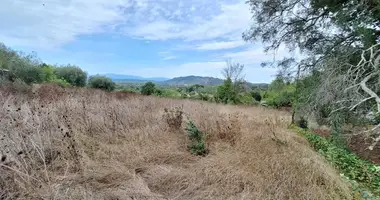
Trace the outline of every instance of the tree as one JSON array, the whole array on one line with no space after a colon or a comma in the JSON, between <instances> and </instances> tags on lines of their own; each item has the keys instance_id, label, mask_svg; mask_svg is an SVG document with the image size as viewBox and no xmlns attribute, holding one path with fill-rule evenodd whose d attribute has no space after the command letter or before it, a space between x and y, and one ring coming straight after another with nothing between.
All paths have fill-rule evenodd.
<instances>
[{"instance_id":1,"label":"tree","mask_svg":"<svg viewBox=\"0 0 380 200\"><path fill-rule=\"evenodd\" d=\"M224 81L223 85L220 85L217 89L217 93L216 97L217 101L226 104L236 104L240 103L238 98L238 94L237 94L232 81L230 78L228 78Z\"/></svg>"},{"instance_id":2,"label":"tree","mask_svg":"<svg viewBox=\"0 0 380 200\"><path fill-rule=\"evenodd\" d=\"M355 65L348 63L343 66L333 62L327 63L322 77L321 84L315 94L321 97L319 102L312 102L316 105L329 105L331 111L329 114L330 118L337 120L342 120L343 117L355 116L355 118L368 118L368 116L373 115L372 119L375 123L375 127L363 133L373 138L374 140L373 144L368 147L371 151L380 140L380 131L379 133L380 123L374 119L380 114L380 84L380 44L376 44L361 53L361 60ZM340 71L345 68L348 67L344 74Z\"/></svg>"},{"instance_id":3,"label":"tree","mask_svg":"<svg viewBox=\"0 0 380 200\"><path fill-rule=\"evenodd\" d=\"M88 86L91 88L96 88L105 90L109 91L113 91L115 89L116 85L110 78L103 76L95 75L97 76L91 76L88 81Z\"/></svg>"},{"instance_id":4,"label":"tree","mask_svg":"<svg viewBox=\"0 0 380 200\"><path fill-rule=\"evenodd\" d=\"M237 83L244 82L244 78L245 76L243 73L244 69L244 65L240 64L241 63L236 63L229 60L225 62L227 66L222 70L223 77L224 75L225 79L226 79L230 78L233 83Z\"/></svg>"},{"instance_id":5,"label":"tree","mask_svg":"<svg viewBox=\"0 0 380 200\"><path fill-rule=\"evenodd\" d=\"M144 84L141 89L141 94L146 95L153 95L151 94L155 93L156 89L155 84L152 82L148 82Z\"/></svg>"},{"instance_id":6,"label":"tree","mask_svg":"<svg viewBox=\"0 0 380 200\"><path fill-rule=\"evenodd\" d=\"M55 70L55 72L57 76L57 78L62 79L74 86L82 87L86 86L87 78L87 73L80 68L76 66L70 65L66 65L68 66L57 67Z\"/></svg>"},{"instance_id":7,"label":"tree","mask_svg":"<svg viewBox=\"0 0 380 200\"><path fill-rule=\"evenodd\" d=\"M241 92L243 88L244 78L243 72L244 68L244 65L243 65L229 61L226 62L227 66L222 70L222 73L225 78L223 85L219 86L217 89L217 95L216 97L218 101L227 104L227 103L231 103L235 104L239 103L238 96L240 92Z\"/></svg>"},{"instance_id":8,"label":"tree","mask_svg":"<svg viewBox=\"0 0 380 200\"><path fill-rule=\"evenodd\" d=\"M373 94L378 94L378 67L375 67L377 58L376 54L378 48L377 44L380 39L380 0L339 0L335 1L317 0L248 0L255 20L250 29L243 34L243 38L247 41L254 41L259 40L265 44L265 51L275 51L284 47L291 51L298 50L303 55L298 58L290 57L265 63L279 66L279 72L286 77L295 78L297 110L320 112L324 115L328 112L330 125L339 133L339 127L350 117L358 118L369 112L377 111L377 97Z\"/></svg>"},{"instance_id":9,"label":"tree","mask_svg":"<svg viewBox=\"0 0 380 200\"><path fill-rule=\"evenodd\" d=\"M341 50L351 49L355 46L356 48L365 49L375 44L380 37L380 2L377 0L338 0L334 1L318 0L248 0L255 20L250 29L243 34L243 38L247 41L254 41L259 40L266 44L265 51L276 51L282 46L286 47L291 51L299 49L305 57L300 61L296 63L294 58L286 58L275 63L273 63L286 69L294 66L298 68L291 72L303 71L315 67L327 57L338 57L348 53ZM352 59L357 61L357 57L352 57Z\"/></svg>"}]
</instances>

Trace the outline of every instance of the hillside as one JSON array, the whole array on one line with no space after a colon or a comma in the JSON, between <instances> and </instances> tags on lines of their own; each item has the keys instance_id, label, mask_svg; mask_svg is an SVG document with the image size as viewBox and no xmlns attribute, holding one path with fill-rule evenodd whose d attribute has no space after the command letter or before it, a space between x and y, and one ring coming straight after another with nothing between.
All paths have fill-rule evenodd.
<instances>
[{"instance_id":1,"label":"hillside","mask_svg":"<svg viewBox=\"0 0 380 200\"><path fill-rule=\"evenodd\" d=\"M223 84L223 80L218 78L211 77L193 76L186 76L184 77L177 77L163 82L164 84L175 85L192 85L196 84L214 86Z\"/></svg>"},{"instance_id":2,"label":"hillside","mask_svg":"<svg viewBox=\"0 0 380 200\"><path fill-rule=\"evenodd\" d=\"M1 135L0 148L0 198L6 199L188 199L342 199L353 199L349 187L335 170L316 152L312 150L304 138L288 130L290 116L288 112L258 107L220 105L203 102L160 98L121 93L107 93L99 90L80 88L64 88L48 85L36 86L32 89L0 85L0 131ZM210 151L205 157L192 155L187 148L189 141L185 128L189 118L201 131L207 133L205 144Z\"/></svg>"}]
</instances>

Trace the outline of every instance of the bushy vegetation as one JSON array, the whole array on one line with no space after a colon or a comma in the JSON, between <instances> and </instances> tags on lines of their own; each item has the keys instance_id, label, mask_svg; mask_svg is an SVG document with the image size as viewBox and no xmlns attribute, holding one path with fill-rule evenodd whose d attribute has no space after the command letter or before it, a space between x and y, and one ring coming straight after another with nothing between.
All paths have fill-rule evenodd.
<instances>
[{"instance_id":1,"label":"bushy vegetation","mask_svg":"<svg viewBox=\"0 0 380 200\"><path fill-rule=\"evenodd\" d=\"M55 73L59 79L62 79L74 86L81 87L82 87L86 86L87 80L87 73L80 68L76 66L70 65L66 65L68 66L62 66L58 67L55 69Z\"/></svg>"},{"instance_id":2,"label":"bushy vegetation","mask_svg":"<svg viewBox=\"0 0 380 200\"><path fill-rule=\"evenodd\" d=\"M113 91L115 89L116 85L111 79L104 76L101 76L97 75L95 76L90 76L89 80L88 81L88 85L90 88L94 88L103 89L109 91Z\"/></svg>"},{"instance_id":3,"label":"bushy vegetation","mask_svg":"<svg viewBox=\"0 0 380 200\"><path fill-rule=\"evenodd\" d=\"M63 87L66 87L71 85L83 87L86 84L87 76L86 72L85 72L78 67L71 66L71 65L60 67L49 65L41 62L35 54L27 55L21 52L17 52L7 47L3 44L0 44L0 69L10 70L7 73L7 79L14 81L18 80L26 84L49 83L57 84Z\"/></svg>"},{"instance_id":4,"label":"bushy vegetation","mask_svg":"<svg viewBox=\"0 0 380 200\"><path fill-rule=\"evenodd\" d=\"M360 185L371 190L375 194L378 196L380 195L380 167L366 161L362 160L345 148L340 144L335 142L335 140L323 138L317 135L312 133L305 129L298 129L299 133L306 137L314 149L324 156L326 160L333 164L337 168L339 169L342 174L350 180L356 181ZM367 192L363 191L363 197L367 198L370 196Z\"/></svg>"},{"instance_id":5,"label":"bushy vegetation","mask_svg":"<svg viewBox=\"0 0 380 200\"><path fill-rule=\"evenodd\" d=\"M253 97L256 101L260 102L262 100L262 96L261 96L260 92L256 91L252 91L251 93L252 99Z\"/></svg>"},{"instance_id":6,"label":"bushy vegetation","mask_svg":"<svg viewBox=\"0 0 380 200\"><path fill-rule=\"evenodd\" d=\"M207 155L209 151L206 146L206 134L200 131L196 125L190 120L191 121L188 121L186 130L187 132L188 137L190 138L191 144L189 145L189 149L192 154L196 155L203 156Z\"/></svg>"},{"instance_id":7,"label":"bushy vegetation","mask_svg":"<svg viewBox=\"0 0 380 200\"><path fill-rule=\"evenodd\" d=\"M218 102L226 104L230 103L231 104L237 104L238 102L237 94L235 91L234 86L231 79L229 78L227 78L224 82L224 84L218 87L217 90L216 98Z\"/></svg>"},{"instance_id":8,"label":"bushy vegetation","mask_svg":"<svg viewBox=\"0 0 380 200\"><path fill-rule=\"evenodd\" d=\"M148 82L144 84L141 88L141 94L146 95L151 95L155 93L156 91L156 87L154 83L152 82Z\"/></svg>"}]
</instances>

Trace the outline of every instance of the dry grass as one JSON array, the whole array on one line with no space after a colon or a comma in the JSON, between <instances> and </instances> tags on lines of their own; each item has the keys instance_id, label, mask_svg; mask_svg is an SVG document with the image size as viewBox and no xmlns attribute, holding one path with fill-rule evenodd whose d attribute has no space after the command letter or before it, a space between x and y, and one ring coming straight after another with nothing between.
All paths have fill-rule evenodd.
<instances>
[{"instance_id":1,"label":"dry grass","mask_svg":"<svg viewBox=\"0 0 380 200\"><path fill-rule=\"evenodd\" d=\"M225 106L196 101L178 100L133 95L111 94L97 90L81 89L66 89L45 85L26 93L17 92L3 86L0 90L0 154L4 159L0 164L0 199L188 199L352 199L349 187L342 181L337 173L316 153L309 148L305 140L286 129L290 116L285 112L256 107ZM210 153L207 157L197 157L190 154L187 149L188 140L184 131L185 122L188 117L204 132L208 133L207 142ZM182 127L169 125L164 109L170 109L177 106L183 107L184 116Z\"/></svg>"}]
</instances>

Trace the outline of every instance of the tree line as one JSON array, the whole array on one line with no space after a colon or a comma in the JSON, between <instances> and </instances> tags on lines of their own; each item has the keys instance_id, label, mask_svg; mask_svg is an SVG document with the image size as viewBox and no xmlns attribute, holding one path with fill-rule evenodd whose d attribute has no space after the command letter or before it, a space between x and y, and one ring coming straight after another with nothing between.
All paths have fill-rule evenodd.
<instances>
[{"instance_id":1,"label":"tree line","mask_svg":"<svg viewBox=\"0 0 380 200\"><path fill-rule=\"evenodd\" d=\"M115 89L116 85L112 80L106 77L97 75L88 77L88 74L79 67L71 64L63 65L51 65L41 62L39 58L34 54L25 54L21 52L17 52L5 46L4 44L0 43L0 63L1 77L4 81L8 80L21 82L27 84L53 83L65 87L71 86L97 88L103 89L111 91Z\"/></svg>"}]
</instances>

